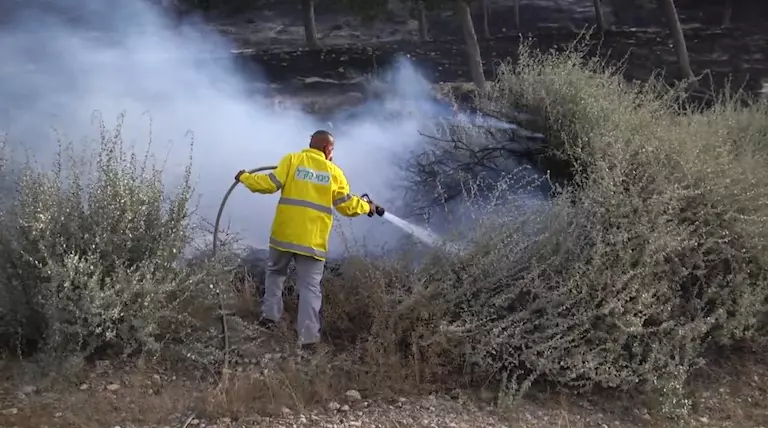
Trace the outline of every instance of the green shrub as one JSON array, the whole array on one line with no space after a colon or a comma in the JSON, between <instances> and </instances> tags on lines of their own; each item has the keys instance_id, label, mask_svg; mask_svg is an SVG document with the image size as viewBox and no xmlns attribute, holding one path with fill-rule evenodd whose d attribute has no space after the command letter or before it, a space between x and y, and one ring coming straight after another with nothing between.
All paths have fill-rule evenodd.
<instances>
[{"instance_id":1,"label":"green shrub","mask_svg":"<svg viewBox=\"0 0 768 428\"><path fill-rule=\"evenodd\" d=\"M690 370L700 364L708 348L759 339L768 311L768 172L765 149L768 109L765 103L740 107L738 100L724 99L708 112L682 108L679 91L663 88L656 82L630 86L618 73L574 48L564 53L539 53L523 46L517 66L506 64L487 96L479 101L482 107L519 122L519 111L531 114L523 126L546 135L551 146L550 155L570 165L575 176L570 187L547 206L498 220L488 233L481 231L475 248L448 267L431 267L427 301L434 303L430 310L446 334L465 338L467 357L490 374L502 372L507 392L520 393L536 378L578 388L604 387L654 391L676 410L686 410L681 389Z\"/></svg>"},{"instance_id":2,"label":"green shrub","mask_svg":"<svg viewBox=\"0 0 768 428\"><path fill-rule=\"evenodd\" d=\"M14 350L40 350L52 355L78 356L108 351L129 354L140 352L155 355L167 351L198 358L211 357L218 342L214 315L216 299L214 287L231 278L226 257L187 265L181 256L196 234L189 207L192 191L189 165L177 190L168 195L162 181L162 171L147 152L143 159L124 149L121 132L122 119L114 131L107 131L102 123L97 149L75 152L72 146L62 147L52 169L27 162L20 172L13 202L5 212L0 230L0 338Z\"/></svg>"}]
</instances>

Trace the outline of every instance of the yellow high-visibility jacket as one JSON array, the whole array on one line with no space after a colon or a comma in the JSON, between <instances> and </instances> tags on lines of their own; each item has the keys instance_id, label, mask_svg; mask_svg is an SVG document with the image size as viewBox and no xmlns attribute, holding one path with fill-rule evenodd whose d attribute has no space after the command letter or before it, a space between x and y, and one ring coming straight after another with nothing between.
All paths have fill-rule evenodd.
<instances>
[{"instance_id":1,"label":"yellow high-visibility jacket","mask_svg":"<svg viewBox=\"0 0 768 428\"><path fill-rule=\"evenodd\" d=\"M328 249L328 242L333 221L333 208L346 217L355 217L370 212L370 204L350 192L349 185L341 169L326 159L320 150L309 148L299 152L291 153L283 157L273 172L266 174L257 174L243 173L239 181L254 193L271 194L280 190L281 194L272 226L269 245L276 249L306 255L322 260L326 260Z\"/></svg>"}]
</instances>

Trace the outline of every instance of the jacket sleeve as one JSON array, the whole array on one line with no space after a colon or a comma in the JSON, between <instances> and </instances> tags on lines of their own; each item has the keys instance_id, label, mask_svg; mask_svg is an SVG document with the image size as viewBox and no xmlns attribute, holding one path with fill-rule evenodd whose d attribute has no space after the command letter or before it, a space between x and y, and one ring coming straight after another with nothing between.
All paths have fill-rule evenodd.
<instances>
[{"instance_id":1,"label":"jacket sleeve","mask_svg":"<svg viewBox=\"0 0 768 428\"><path fill-rule=\"evenodd\" d=\"M341 169L335 167L334 173L333 206L341 215L348 217L354 217L369 213L370 209L370 204L359 197L350 193L349 185Z\"/></svg>"},{"instance_id":2,"label":"jacket sleeve","mask_svg":"<svg viewBox=\"0 0 768 428\"><path fill-rule=\"evenodd\" d=\"M243 173L240 178L240 182L248 188L252 193L270 194L274 193L281 189L288 178L288 175L291 168L291 155L285 155L280 161L274 171L266 174L259 174Z\"/></svg>"}]
</instances>

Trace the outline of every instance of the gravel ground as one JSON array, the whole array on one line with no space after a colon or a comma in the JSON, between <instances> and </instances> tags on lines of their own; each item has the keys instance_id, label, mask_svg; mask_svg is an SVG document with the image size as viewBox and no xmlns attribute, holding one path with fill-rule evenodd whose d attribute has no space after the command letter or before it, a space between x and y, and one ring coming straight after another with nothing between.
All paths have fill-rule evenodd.
<instances>
[{"instance_id":1,"label":"gravel ground","mask_svg":"<svg viewBox=\"0 0 768 428\"><path fill-rule=\"evenodd\" d=\"M524 428L569 427L631 428L640 427L768 427L768 365L757 357L741 365L716 368L701 373L691 381L694 410L687 421L671 421L643 407L611 396L576 397L558 392L537 391L503 411L490 405L494 397L489 392L456 390L426 395L402 396L383 393L373 385L338 393L339 385L310 397L289 373L278 373L269 380L265 374L276 373L274 363L268 357L243 365L232 376L230 389L220 391L203 373L182 375L155 369L114 366L107 362L63 376L42 376L39 367L34 374L29 366L0 362L0 428L50 427L154 428L159 427L207 428L222 427L376 427L385 428L416 427L477 428L518 427ZM303 382L314 382L311 378L303 377Z\"/></svg>"}]
</instances>

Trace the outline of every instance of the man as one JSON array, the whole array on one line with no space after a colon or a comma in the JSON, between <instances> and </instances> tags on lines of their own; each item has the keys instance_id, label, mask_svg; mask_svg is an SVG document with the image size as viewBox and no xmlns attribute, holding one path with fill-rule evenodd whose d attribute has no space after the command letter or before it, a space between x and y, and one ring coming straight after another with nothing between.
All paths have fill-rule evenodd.
<instances>
[{"instance_id":1,"label":"man","mask_svg":"<svg viewBox=\"0 0 768 428\"><path fill-rule=\"evenodd\" d=\"M344 216L355 217L364 214L371 216L375 213L381 216L385 210L367 200L351 194L347 181L341 169L333 163L334 138L328 131L318 130L311 136L309 148L283 157L274 171L268 174L251 174L244 171L238 172L235 179L254 193L271 194L281 190L281 195L271 229L269 256L265 280L265 292L260 323L264 328L273 328L282 316L283 308L282 293L290 262L295 261L299 294L299 307L297 323L297 330L300 346L306 350L313 351L320 340L320 311L322 303L321 281L328 249L328 242L333 220L333 207Z\"/></svg>"}]
</instances>

